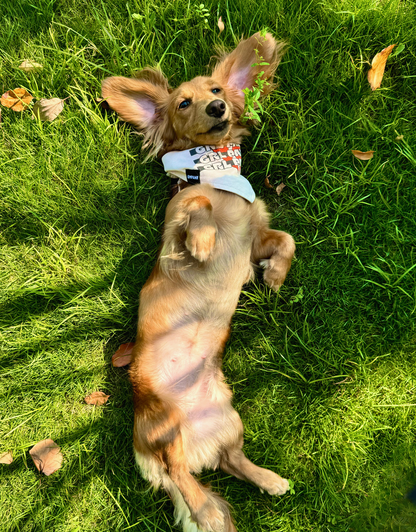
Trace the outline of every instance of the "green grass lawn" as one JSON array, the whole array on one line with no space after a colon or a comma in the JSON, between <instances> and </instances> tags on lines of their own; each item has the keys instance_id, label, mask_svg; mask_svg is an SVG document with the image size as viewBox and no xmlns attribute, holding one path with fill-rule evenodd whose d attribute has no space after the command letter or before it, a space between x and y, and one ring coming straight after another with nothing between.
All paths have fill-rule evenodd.
<instances>
[{"instance_id":1,"label":"green grass lawn","mask_svg":"<svg viewBox=\"0 0 416 532\"><path fill-rule=\"evenodd\" d=\"M220 472L207 471L202 477L232 503L238 531L415 532L416 510L404 496L416 482L416 290L416 3L409 0L238 0L204 1L208 12L201 11L200 0L55 0L0 0L0 90L26 87L36 98L69 97L63 112L52 124L31 120L31 115L2 108L0 139L0 452L13 451L14 463L0 466L0 529L9 532L174 531L171 502L163 492L154 492L135 469L132 451L132 401L126 369L111 368L111 356L121 343L134 340L139 292L155 261L170 186L159 161L144 162L139 138L131 128L101 114L94 101L100 94L101 79L110 75L131 76L138 68L159 63L173 86L206 70L217 44L233 47L240 38L266 27L291 45L278 71L280 86L266 102L262 124L243 145L243 172L273 214L272 226L289 232L297 241L297 254L290 273L278 296L259 280L243 289L224 359L224 372L234 391L234 403L246 426L245 451L256 464L271 468L295 482L295 492L276 499ZM38 441L50 437L60 445L64 457L63 468L48 478L38 473L27 451ZM393 42L406 44L404 51L388 60L382 88L372 93L366 77L372 56ZM83 397L98 389L112 395L104 407L86 405ZM26 73L16 68L26 58L44 65L38 73ZM353 158L350 149L375 150L374 158L366 163ZM263 185L266 175L274 186L283 181L287 184L280 196ZM220 14L227 28L220 36L216 23Z\"/></svg>"}]
</instances>

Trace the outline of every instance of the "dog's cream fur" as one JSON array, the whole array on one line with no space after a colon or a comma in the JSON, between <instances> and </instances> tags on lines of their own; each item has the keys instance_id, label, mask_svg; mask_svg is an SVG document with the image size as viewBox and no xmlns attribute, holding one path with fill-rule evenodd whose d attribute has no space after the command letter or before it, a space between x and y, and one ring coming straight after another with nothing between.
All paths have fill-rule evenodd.
<instances>
[{"instance_id":1,"label":"dog's cream fur","mask_svg":"<svg viewBox=\"0 0 416 532\"><path fill-rule=\"evenodd\" d=\"M206 468L221 468L226 472L254 484L272 495L282 495L288 488L287 481L271 471L255 466L243 455L243 424L231 404L231 393L221 370L221 355L228 337L231 319L237 305L242 285L253 277L253 264L263 263L265 282L276 290L281 286L290 268L296 245L289 234L269 228L269 216L262 201L257 199L251 204L237 195L214 189L211 185L202 184L185 188L171 200L167 208L162 248L156 265L140 296L138 332L130 372L134 393L135 408L133 441L136 458L143 475L156 487L162 487L169 493L175 506L176 518L186 532L231 532L235 530L227 503L208 488L201 485L194 476ZM113 109L143 132L148 149L159 154L205 144L221 146L228 142L239 142L247 131L240 118L244 105L243 88L252 88L258 73L264 70L263 77L271 80L284 47L270 36L257 34L239 44L236 49L217 64L211 77L198 77L172 91L160 71L145 69L137 79L109 78L103 82L103 94ZM215 100L221 100L222 116L208 114L208 105ZM260 55L269 66L253 66ZM265 86L265 92L271 89L272 84Z\"/></svg>"}]
</instances>

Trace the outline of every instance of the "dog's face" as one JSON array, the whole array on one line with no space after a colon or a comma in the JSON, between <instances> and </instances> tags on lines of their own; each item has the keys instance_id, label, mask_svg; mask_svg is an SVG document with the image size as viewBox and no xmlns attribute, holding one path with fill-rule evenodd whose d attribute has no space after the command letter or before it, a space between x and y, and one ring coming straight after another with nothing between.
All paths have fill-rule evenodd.
<instances>
[{"instance_id":1,"label":"dog's face","mask_svg":"<svg viewBox=\"0 0 416 532\"><path fill-rule=\"evenodd\" d=\"M218 81L211 77L196 77L192 81L184 83L172 92L168 109L169 118L176 135L180 139L188 138L197 145L216 144L228 135L237 118L233 113L234 107L232 101L227 94L227 89Z\"/></svg>"},{"instance_id":2,"label":"dog's face","mask_svg":"<svg viewBox=\"0 0 416 532\"><path fill-rule=\"evenodd\" d=\"M183 83L176 89L172 90L160 70L147 68L138 73L135 79L119 77L107 78L102 85L102 93L111 107L126 121L137 127L144 135L143 147L149 149L151 155L162 155L169 151L185 149L202 145L223 145L228 142L240 142L242 136L248 133L245 125L240 121L244 108L244 88L252 89L260 73L262 79L271 80L285 48L285 43L277 43L270 34L262 35L258 33L241 42L236 49L217 63L210 77L197 77L190 81ZM263 86L262 96L271 91L272 83Z\"/></svg>"}]
</instances>

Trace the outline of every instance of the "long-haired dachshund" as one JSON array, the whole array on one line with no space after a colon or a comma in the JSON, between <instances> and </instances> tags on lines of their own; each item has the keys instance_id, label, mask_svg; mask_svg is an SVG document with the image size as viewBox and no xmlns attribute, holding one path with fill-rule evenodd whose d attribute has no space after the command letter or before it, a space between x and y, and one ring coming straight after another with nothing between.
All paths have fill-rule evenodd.
<instances>
[{"instance_id":1,"label":"long-haired dachshund","mask_svg":"<svg viewBox=\"0 0 416 532\"><path fill-rule=\"evenodd\" d=\"M103 81L102 95L122 119L136 126L144 134L144 145L152 155L161 156L168 174L178 179L181 191L168 203L161 250L156 264L140 295L138 330L130 371L134 394L134 452L142 473L155 487L164 487L174 503L176 518L186 532L230 532L236 530L227 503L193 477L206 468L217 468L255 485L273 495L283 495L288 489L288 482L272 471L255 466L243 453L243 424L231 401L232 395L221 370L222 353L230 332L230 322L237 305L242 286L253 277L253 265L260 264L264 267L264 281L276 291L281 286L290 268L295 249L294 240L289 234L269 228L269 216L263 202L256 198L247 180L240 175L240 141L248 132L241 118L244 108L244 89L262 88L262 96L272 90L273 84L258 84L259 80L271 80L283 53L284 43L277 43L271 35L258 33L237 45L236 50L220 59L210 77L198 77L172 90L160 71L148 68L140 72L137 78L112 77Z\"/></svg>"}]
</instances>

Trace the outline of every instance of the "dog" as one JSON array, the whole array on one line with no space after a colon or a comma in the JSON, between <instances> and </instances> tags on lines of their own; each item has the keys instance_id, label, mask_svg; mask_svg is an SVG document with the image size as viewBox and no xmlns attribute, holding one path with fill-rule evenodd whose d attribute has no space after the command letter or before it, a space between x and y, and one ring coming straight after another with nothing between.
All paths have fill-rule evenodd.
<instances>
[{"instance_id":1,"label":"dog","mask_svg":"<svg viewBox=\"0 0 416 532\"><path fill-rule=\"evenodd\" d=\"M113 76L102 81L102 96L123 120L134 125L144 136L143 146L153 155L161 156L169 175L180 181L179 191L167 205L162 245L155 267L140 294L138 330L129 371L134 397L134 423L133 440L135 457L143 475L156 487L163 487L172 499L177 523L182 523L184 532L231 532L236 530L228 504L194 477L206 468L220 468L227 473L253 484L272 495L282 495L289 489L288 481L271 471L254 465L243 453L243 427L241 419L231 403L232 394L221 370L222 353L230 333L230 322L237 305L242 286L253 277L253 265L260 264L264 267L264 280L274 291L280 288L290 268L295 249L294 240L289 234L269 228L269 216L263 202L255 198L249 182L239 175L240 158L239 143L249 130L241 117L244 110L244 89L256 88L256 80L269 81L261 84L263 97L273 88L272 77L284 51L284 43L277 43L271 34L256 33L220 59L209 76L197 77L172 91L160 70L146 68L134 79Z\"/></svg>"}]
</instances>

